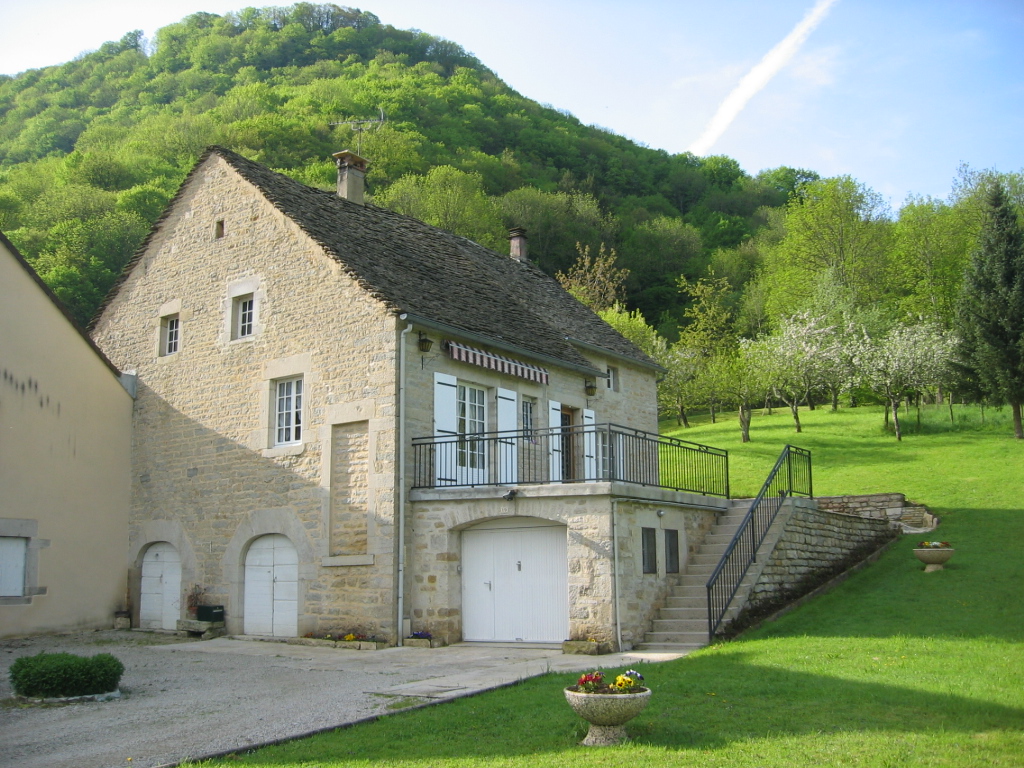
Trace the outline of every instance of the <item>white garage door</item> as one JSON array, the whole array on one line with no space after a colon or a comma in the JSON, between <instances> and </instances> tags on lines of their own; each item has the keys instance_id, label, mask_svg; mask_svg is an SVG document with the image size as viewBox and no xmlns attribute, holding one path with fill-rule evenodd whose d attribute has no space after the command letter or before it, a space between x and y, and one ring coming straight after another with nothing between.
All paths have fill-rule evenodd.
<instances>
[{"instance_id":1,"label":"white garage door","mask_svg":"<svg viewBox=\"0 0 1024 768\"><path fill-rule=\"evenodd\" d=\"M510 521L491 521L464 531L462 535L463 561L463 636L466 641L518 642L561 642L568 638L567 527L538 519L518 518Z\"/></svg>"},{"instance_id":2,"label":"white garage door","mask_svg":"<svg viewBox=\"0 0 1024 768\"><path fill-rule=\"evenodd\" d=\"M145 629L176 629L177 622L181 615L181 563L179 554L173 545L167 542L158 542L151 545L143 556L140 610L140 626Z\"/></svg>"},{"instance_id":3,"label":"white garage door","mask_svg":"<svg viewBox=\"0 0 1024 768\"><path fill-rule=\"evenodd\" d=\"M246 555L244 573L244 633L254 635L292 637L297 636L298 592L298 558L296 549L287 537L277 534L260 537L253 542Z\"/></svg>"}]
</instances>

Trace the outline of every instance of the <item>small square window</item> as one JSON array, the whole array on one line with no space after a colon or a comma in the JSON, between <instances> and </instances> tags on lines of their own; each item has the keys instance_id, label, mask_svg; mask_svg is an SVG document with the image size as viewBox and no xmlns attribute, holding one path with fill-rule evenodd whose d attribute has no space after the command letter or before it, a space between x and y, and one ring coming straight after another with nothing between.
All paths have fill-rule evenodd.
<instances>
[{"instance_id":1,"label":"small square window","mask_svg":"<svg viewBox=\"0 0 1024 768\"><path fill-rule=\"evenodd\" d=\"M666 573L679 573L679 538L677 530L669 529L664 529L665 545L665 553Z\"/></svg>"},{"instance_id":2,"label":"small square window","mask_svg":"<svg viewBox=\"0 0 1024 768\"><path fill-rule=\"evenodd\" d=\"M302 439L302 416L303 382L302 376L276 381L275 409L276 419L275 445L284 445L300 443Z\"/></svg>"},{"instance_id":3,"label":"small square window","mask_svg":"<svg viewBox=\"0 0 1024 768\"><path fill-rule=\"evenodd\" d=\"M239 339L254 335L255 301L253 294L246 294L233 298L232 339Z\"/></svg>"},{"instance_id":4,"label":"small square window","mask_svg":"<svg viewBox=\"0 0 1024 768\"><path fill-rule=\"evenodd\" d=\"M657 564L656 535L656 529L645 527L641 529L642 537L642 561L644 574L654 574L658 573Z\"/></svg>"}]
</instances>

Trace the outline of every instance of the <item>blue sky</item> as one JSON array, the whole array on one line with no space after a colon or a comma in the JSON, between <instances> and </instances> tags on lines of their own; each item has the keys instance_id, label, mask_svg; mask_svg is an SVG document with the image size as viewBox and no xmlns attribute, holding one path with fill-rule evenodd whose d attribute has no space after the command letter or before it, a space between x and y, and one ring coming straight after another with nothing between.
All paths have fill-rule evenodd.
<instances>
[{"instance_id":1,"label":"blue sky","mask_svg":"<svg viewBox=\"0 0 1024 768\"><path fill-rule=\"evenodd\" d=\"M785 165L812 169L826 176L848 174L878 191L896 208L911 194L947 197L959 164L1017 172L1024 168L1024 8L1022 0L651 0L609 2L605 0L370 0L357 5L399 29L415 28L458 42L520 93L649 146L676 153L691 149L732 156L749 172ZM64 62L136 28L151 36L157 28L198 10L220 13L266 3L223 0L40 0L17 2L0 3L0 73ZM743 81L750 86L710 145L699 144L720 107ZM773 48L777 54L751 74Z\"/></svg>"}]
</instances>

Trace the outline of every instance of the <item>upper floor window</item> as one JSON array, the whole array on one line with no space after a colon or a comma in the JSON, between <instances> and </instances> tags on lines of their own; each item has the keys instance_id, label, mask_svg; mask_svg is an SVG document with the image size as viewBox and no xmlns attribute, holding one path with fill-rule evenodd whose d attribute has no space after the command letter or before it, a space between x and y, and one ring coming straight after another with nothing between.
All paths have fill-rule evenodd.
<instances>
[{"instance_id":1,"label":"upper floor window","mask_svg":"<svg viewBox=\"0 0 1024 768\"><path fill-rule=\"evenodd\" d=\"M232 338L239 339L252 336L254 332L255 306L255 299L252 293L235 297L233 301L233 331Z\"/></svg>"},{"instance_id":2,"label":"upper floor window","mask_svg":"<svg viewBox=\"0 0 1024 768\"><path fill-rule=\"evenodd\" d=\"M180 316L176 314L161 317L161 334L160 355L165 356L174 354L179 351L180 339Z\"/></svg>"},{"instance_id":3,"label":"upper floor window","mask_svg":"<svg viewBox=\"0 0 1024 768\"><path fill-rule=\"evenodd\" d=\"M521 402L521 410L522 430L525 437L529 437L533 435L534 429L534 421L536 401L531 398L524 397Z\"/></svg>"},{"instance_id":4,"label":"upper floor window","mask_svg":"<svg viewBox=\"0 0 1024 768\"><path fill-rule=\"evenodd\" d=\"M277 381L275 402L276 426L275 445L283 445L302 442L302 425L303 377L296 377Z\"/></svg>"},{"instance_id":5,"label":"upper floor window","mask_svg":"<svg viewBox=\"0 0 1024 768\"><path fill-rule=\"evenodd\" d=\"M619 391L619 373L617 368L608 366L606 370L607 375L606 384L607 388L613 391Z\"/></svg>"}]
</instances>

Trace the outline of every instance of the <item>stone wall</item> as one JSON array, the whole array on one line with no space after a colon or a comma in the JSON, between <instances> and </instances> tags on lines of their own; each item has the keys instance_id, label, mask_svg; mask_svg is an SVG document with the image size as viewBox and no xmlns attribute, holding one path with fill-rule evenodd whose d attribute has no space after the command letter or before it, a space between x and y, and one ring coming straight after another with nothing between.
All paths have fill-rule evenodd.
<instances>
[{"instance_id":1,"label":"stone wall","mask_svg":"<svg viewBox=\"0 0 1024 768\"><path fill-rule=\"evenodd\" d=\"M134 415L130 536L131 589L137 620L140 564L150 543L169 540L182 556L182 594L194 583L205 587L207 602L225 605L229 632L244 631L244 561L251 541L268 534L285 534L299 553L298 632L354 630L397 638L394 616L395 528L396 319L220 158L214 156L193 175L96 327L93 338L119 368L138 372L139 386ZM275 446L275 380L303 376L302 440ZM239 339L232 331L235 296L250 295L256 300L252 334ZM170 315L180 319L180 346L172 355L161 349L162 327Z\"/></svg>"},{"instance_id":2,"label":"stone wall","mask_svg":"<svg viewBox=\"0 0 1024 768\"><path fill-rule=\"evenodd\" d=\"M818 509L869 518L884 519L895 525L899 524L915 528L933 529L937 523L934 516L930 514L925 506L906 501L904 493L886 493L825 497L817 497Z\"/></svg>"},{"instance_id":3,"label":"stone wall","mask_svg":"<svg viewBox=\"0 0 1024 768\"><path fill-rule=\"evenodd\" d=\"M572 485L523 486L512 500L501 498L502 488L474 488L413 491L412 500L408 601L413 631L427 631L449 643L462 640L462 533L478 524L516 517L557 522L566 528L569 607L569 637L561 639L592 639L617 648L613 539L618 541L618 600L624 650L640 642L679 575L665 572L664 530L679 531L680 574L716 519L716 508L725 509L727 501L644 488L645 499L628 498L619 484L589 483ZM643 574L641 528L654 528L657 536L658 573ZM612 528L613 500L615 504L616 532Z\"/></svg>"},{"instance_id":4,"label":"stone wall","mask_svg":"<svg viewBox=\"0 0 1024 768\"><path fill-rule=\"evenodd\" d=\"M795 598L817 585L818 581L841 570L855 560L894 537L894 532L887 519L846 514L817 509L814 500L793 499L785 513L787 516L776 544L752 590L745 608L746 613L759 613L778 601Z\"/></svg>"}]
</instances>

